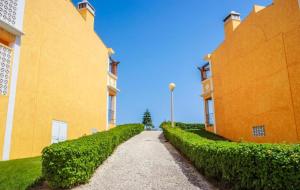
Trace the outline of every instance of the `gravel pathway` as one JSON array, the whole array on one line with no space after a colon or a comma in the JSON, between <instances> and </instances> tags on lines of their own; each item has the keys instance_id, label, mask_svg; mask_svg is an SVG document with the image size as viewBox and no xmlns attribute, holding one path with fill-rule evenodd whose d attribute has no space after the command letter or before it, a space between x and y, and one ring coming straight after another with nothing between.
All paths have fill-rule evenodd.
<instances>
[{"instance_id":1,"label":"gravel pathway","mask_svg":"<svg viewBox=\"0 0 300 190\"><path fill-rule=\"evenodd\" d=\"M119 146L112 156L107 159L97 170L90 182L91 183L74 188L76 190L177 190L192 190L196 189L211 190L215 190L216 188L204 179L189 162L180 155L170 144L166 142L161 132L144 132L136 136Z\"/></svg>"}]
</instances>

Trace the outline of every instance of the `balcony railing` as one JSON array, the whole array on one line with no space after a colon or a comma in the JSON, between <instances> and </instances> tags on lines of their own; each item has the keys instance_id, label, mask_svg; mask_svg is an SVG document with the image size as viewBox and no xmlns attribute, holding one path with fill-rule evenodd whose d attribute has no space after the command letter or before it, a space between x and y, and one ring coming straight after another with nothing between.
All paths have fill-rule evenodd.
<instances>
[{"instance_id":1,"label":"balcony railing","mask_svg":"<svg viewBox=\"0 0 300 190\"><path fill-rule=\"evenodd\" d=\"M0 25L6 30L16 35L21 35L22 33L22 26L24 11L25 0L0 0Z\"/></svg>"},{"instance_id":2,"label":"balcony railing","mask_svg":"<svg viewBox=\"0 0 300 190\"><path fill-rule=\"evenodd\" d=\"M206 114L206 124L209 126L213 126L214 124L214 113L208 113L210 114Z\"/></svg>"},{"instance_id":3,"label":"balcony railing","mask_svg":"<svg viewBox=\"0 0 300 190\"><path fill-rule=\"evenodd\" d=\"M4 96L8 94L8 88L10 76L10 72L12 59L12 49L3 45L0 42L0 95L4 95Z\"/></svg>"},{"instance_id":4,"label":"balcony railing","mask_svg":"<svg viewBox=\"0 0 300 190\"><path fill-rule=\"evenodd\" d=\"M115 125L116 124L115 111L111 109L109 109L108 112L108 117L109 123Z\"/></svg>"},{"instance_id":5,"label":"balcony railing","mask_svg":"<svg viewBox=\"0 0 300 190\"><path fill-rule=\"evenodd\" d=\"M117 90L117 77L111 73L109 71L108 74L108 84L107 85L112 88L116 90Z\"/></svg>"},{"instance_id":6,"label":"balcony railing","mask_svg":"<svg viewBox=\"0 0 300 190\"><path fill-rule=\"evenodd\" d=\"M212 90L212 80L213 79L209 78L203 81L202 82L202 96L207 96L211 94Z\"/></svg>"}]
</instances>

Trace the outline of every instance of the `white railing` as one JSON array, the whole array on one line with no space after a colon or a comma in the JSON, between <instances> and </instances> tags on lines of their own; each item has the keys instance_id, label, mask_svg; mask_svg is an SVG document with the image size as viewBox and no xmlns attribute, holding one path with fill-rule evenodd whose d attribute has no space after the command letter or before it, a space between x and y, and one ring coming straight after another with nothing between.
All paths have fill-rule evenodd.
<instances>
[{"instance_id":1,"label":"white railing","mask_svg":"<svg viewBox=\"0 0 300 190\"><path fill-rule=\"evenodd\" d=\"M108 86L113 88L117 90L117 77L116 76L109 72L108 73L108 85L107 83Z\"/></svg>"},{"instance_id":2,"label":"white railing","mask_svg":"<svg viewBox=\"0 0 300 190\"><path fill-rule=\"evenodd\" d=\"M0 24L3 28L16 35L21 35L22 31L23 20L24 12L25 0L0 0Z\"/></svg>"},{"instance_id":3,"label":"white railing","mask_svg":"<svg viewBox=\"0 0 300 190\"><path fill-rule=\"evenodd\" d=\"M10 72L12 60L12 49L0 43L0 95L2 95L6 96L8 93L8 89L10 76Z\"/></svg>"}]
</instances>

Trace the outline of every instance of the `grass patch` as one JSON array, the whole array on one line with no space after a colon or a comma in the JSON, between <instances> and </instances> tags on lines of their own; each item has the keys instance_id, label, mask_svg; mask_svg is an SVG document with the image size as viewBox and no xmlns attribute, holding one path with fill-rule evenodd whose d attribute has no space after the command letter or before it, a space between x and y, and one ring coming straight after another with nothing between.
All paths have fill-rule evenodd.
<instances>
[{"instance_id":1,"label":"grass patch","mask_svg":"<svg viewBox=\"0 0 300 190\"><path fill-rule=\"evenodd\" d=\"M40 181L42 173L41 172L41 157L33 157L35 158L30 158L22 159L7 161L0 161L0 189L3 190L23 190L28 188Z\"/></svg>"}]
</instances>

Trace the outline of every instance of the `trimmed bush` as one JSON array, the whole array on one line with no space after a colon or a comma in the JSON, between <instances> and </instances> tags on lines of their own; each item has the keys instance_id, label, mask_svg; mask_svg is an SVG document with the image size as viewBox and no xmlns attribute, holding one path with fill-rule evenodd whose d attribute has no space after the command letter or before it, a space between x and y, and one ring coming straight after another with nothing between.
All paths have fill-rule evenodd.
<instances>
[{"instance_id":1,"label":"trimmed bush","mask_svg":"<svg viewBox=\"0 0 300 190\"><path fill-rule=\"evenodd\" d=\"M185 131L191 132L200 136L211 140L220 141L230 141L225 138L221 136L215 134L208 131L207 132L204 128L202 129L189 129Z\"/></svg>"},{"instance_id":2,"label":"trimmed bush","mask_svg":"<svg viewBox=\"0 0 300 190\"><path fill-rule=\"evenodd\" d=\"M145 127L141 124L129 124L120 126L105 132L95 133L97 134L82 137L78 139L55 144L45 148L42 153L42 172L44 177L52 188L69 188L79 184L88 182L94 172L101 163L109 157L118 145L143 131Z\"/></svg>"},{"instance_id":3,"label":"trimmed bush","mask_svg":"<svg viewBox=\"0 0 300 190\"><path fill-rule=\"evenodd\" d=\"M172 128L168 125L164 125L163 129L165 137L180 151L191 160L194 164L202 173L208 177L214 178L224 185L233 189L270 190L274 189L295 190L300 190L300 145L270 144L240 143L221 141L215 141L204 138L197 135L178 128Z\"/></svg>"},{"instance_id":4,"label":"trimmed bush","mask_svg":"<svg viewBox=\"0 0 300 190\"><path fill-rule=\"evenodd\" d=\"M189 123L175 122L175 126L180 128L184 130L199 129L203 129L205 128L205 124L193 123ZM165 125L171 125L171 122L169 121L165 121L167 122L163 122L160 126L161 127Z\"/></svg>"}]
</instances>

